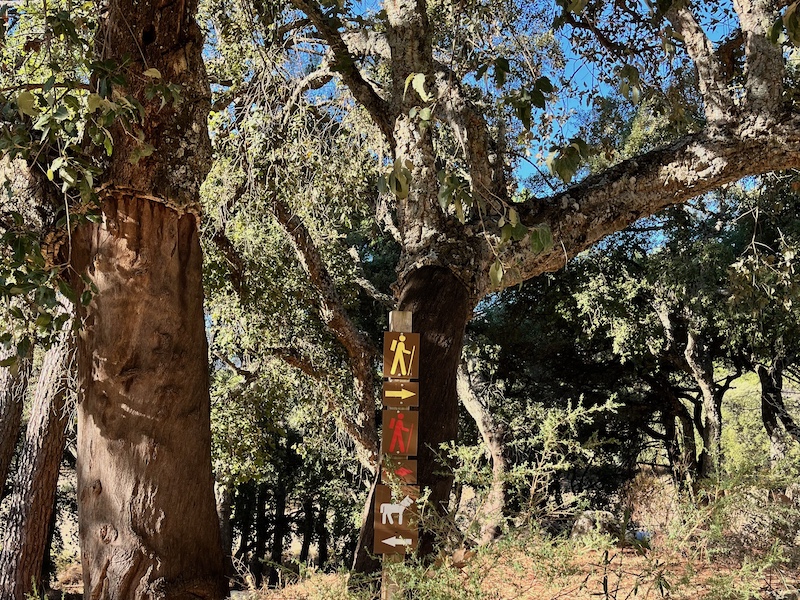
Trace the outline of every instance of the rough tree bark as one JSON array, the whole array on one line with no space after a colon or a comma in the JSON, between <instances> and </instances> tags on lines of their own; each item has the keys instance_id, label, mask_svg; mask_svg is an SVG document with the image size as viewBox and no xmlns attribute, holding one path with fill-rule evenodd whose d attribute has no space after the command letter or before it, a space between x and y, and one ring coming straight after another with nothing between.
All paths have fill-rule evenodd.
<instances>
[{"instance_id":1,"label":"rough tree bark","mask_svg":"<svg viewBox=\"0 0 800 600\"><path fill-rule=\"evenodd\" d=\"M782 403L782 375L780 367L775 365L771 369L761 365L757 365L756 371L760 381L761 389L761 411L762 421L770 441L770 464L773 465L785 457L786 449L786 440L779 422L778 410L779 402Z\"/></svg>"},{"instance_id":2,"label":"rough tree bark","mask_svg":"<svg viewBox=\"0 0 800 600\"><path fill-rule=\"evenodd\" d=\"M236 578L236 570L233 563L233 526L231 518L233 509L233 485L226 481L215 485L216 508L219 521L220 533L221 540L225 562L225 568L226 576L230 579Z\"/></svg>"},{"instance_id":3,"label":"rough tree bark","mask_svg":"<svg viewBox=\"0 0 800 600\"><path fill-rule=\"evenodd\" d=\"M443 514L447 511L453 478L450 474L450 467L441 455L440 445L456 439L458 425L458 395L456 389L456 375L461 356L466 325L472 315L473 304L466 288L448 269L440 267L424 267L413 272L406 282L400 304L400 310L410 311L414 314L413 329L421 334L420 356L424 363L420 370L419 386L427 401L419 403L418 480L420 486L431 491L429 501L433 509ZM424 555L432 552L435 540L430 532L423 532L420 541L420 552Z\"/></svg>"},{"instance_id":4,"label":"rough tree bark","mask_svg":"<svg viewBox=\"0 0 800 600\"><path fill-rule=\"evenodd\" d=\"M8 527L0 552L0 596L5 600L23 600L35 590L43 590L41 577L53 513L60 465L66 439L66 430L69 419L69 411L66 406L68 376L73 354L72 340L66 335L46 353L36 385L31 415L28 424L7 522Z\"/></svg>"},{"instance_id":5,"label":"rough tree bark","mask_svg":"<svg viewBox=\"0 0 800 600\"><path fill-rule=\"evenodd\" d=\"M101 222L81 225L71 238L76 290L92 292L90 304L77 306L82 328L78 340L78 480L79 526L86 598L99 599L223 598L228 594L213 489L208 362L203 313L202 260L198 230L199 188L208 171L211 156L207 128L210 95L202 58L203 37L194 19L197 2L164 3L159 0L110 0L98 38L100 59L116 59L126 79L125 92L141 100L144 110L140 136L154 151L142 157L142 142L117 123L111 128L115 148L99 187ZM179 86L182 101L161 106L160 96L147 100L147 88L153 80L143 73L157 68L161 82Z\"/></svg>"},{"instance_id":6,"label":"rough tree bark","mask_svg":"<svg viewBox=\"0 0 800 600\"><path fill-rule=\"evenodd\" d=\"M24 401L27 390L31 367L30 357L22 357L13 367L0 367L0 500L4 497L5 484L18 439L21 425Z\"/></svg>"}]
</instances>

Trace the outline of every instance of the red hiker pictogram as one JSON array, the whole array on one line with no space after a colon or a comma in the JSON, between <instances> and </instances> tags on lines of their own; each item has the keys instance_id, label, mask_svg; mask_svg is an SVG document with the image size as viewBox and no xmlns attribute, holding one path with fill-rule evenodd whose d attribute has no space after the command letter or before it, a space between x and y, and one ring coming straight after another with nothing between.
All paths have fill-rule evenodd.
<instances>
[{"instance_id":1,"label":"red hiker pictogram","mask_svg":"<svg viewBox=\"0 0 800 600\"><path fill-rule=\"evenodd\" d=\"M392 431L391 441L389 447L389 452L406 453L410 443L412 428L408 428L404 426L403 421L404 416L403 412L398 412L397 417L390 419L389 427ZM409 433L408 437L404 436L404 433Z\"/></svg>"}]
</instances>

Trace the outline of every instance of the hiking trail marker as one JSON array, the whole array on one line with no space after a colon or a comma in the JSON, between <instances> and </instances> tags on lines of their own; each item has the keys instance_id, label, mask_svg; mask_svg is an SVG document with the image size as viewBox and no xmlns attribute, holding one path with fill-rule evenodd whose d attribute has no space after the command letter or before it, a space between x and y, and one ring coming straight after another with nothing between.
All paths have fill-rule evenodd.
<instances>
[{"instance_id":1,"label":"hiking trail marker","mask_svg":"<svg viewBox=\"0 0 800 600\"><path fill-rule=\"evenodd\" d=\"M420 333L412 333L412 313L407 311L391 311L390 316L390 331L384 334L383 367L383 377L387 379L383 386L383 430L381 450L381 484L376 486L374 501L374 554L405 554L418 547L419 539L417 501L419 497L419 488L411 484L417 484L417 461L410 458L417 456L418 444L419 412L413 409L419 406L419 383L411 380L419 378L420 342Z\"/></svg>"}]
</instances>

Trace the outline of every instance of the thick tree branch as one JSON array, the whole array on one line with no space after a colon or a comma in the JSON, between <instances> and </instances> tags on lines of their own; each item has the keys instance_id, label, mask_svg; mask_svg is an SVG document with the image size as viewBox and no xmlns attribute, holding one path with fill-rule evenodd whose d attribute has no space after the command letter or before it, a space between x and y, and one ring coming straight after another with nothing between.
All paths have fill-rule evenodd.
<instances>
[{"instance_id":1,"label":"thick tree branch","mask_svg":"<svg viewBox=\"0 0 800 600\"><path fill-rule=\"evenodd\" d=\"M302 221L281 198L275 197L271 205L276 218L288 235L300 261L318 294L319 309L321 317L347 353L354 379L355 394L359 405L359 415L354 424L354 439L368 455L368 462L376 466L378 454L378 443L375 416L375 401L373 375L373 365L378 352L370 342L356 327L345 311L334 282L309 232Z\"/></svg>"},{"instance_id":2,"label":"thick tree branch","mask_svg":"<svg viewBox=\"0 0 800 600\"><path fill-rule=\"evenodd\" d=\"M780 125L774 125L768 134L745 125L735 132L725 134L704 132L684 137L671 145L623 162L602 173L592 176L575 186L548 199L531 201L518 208L524 222L531 226L542 223L548 224L552 231L555 244L552 251L536 254L530 251L526 239L509 247L499 255L508 270L502 286L511 286L539 274L558 270L571 258L611 233L618 231L641 218L654 214L668 206L681 203L744 177L800 167L800 141L796 134L800 127L800 115L785 115ZM495 231L491 243L497 247L500 233ZM492 260L493 254L490 250L487 257ZM488 281L488 261L485 274Z\"/></svg>"},{"instance_id":3,"label":"thick tree branch","mask_svg":"<svg viewBox=\"0 0 800 600\"><path fill-rule=\"evenodd\" d=\"M378 57L387 60L391 60L391 50L389 46L388 41L383 33L358 29L343 33L342 36L351 54L362 56L367 56Z\"/></svg>"},{"instance_id":4,"label":"thick tree branch","mask_svg":"<svg viewBox=\"0 0 800 600\"><path fill-rule=\"evenodd\" d=\"M327 43L335 58L335 70L340 73L345 83L355 98L368 112L385 137L390 146L394 147L393 128L393 120L389 105L364 78L356 64L348 46L339 30L334 26L332 21L325 16L316 0L292 0L292 4L307 15L320 35Z\"/></svg>"},{"instance_id":5,"label":"thick tree branch","mask_svg":"<svg viewBox=\"0 0 800 600\"><path fill-rule=\"evenodd\" d=\"M445 117L459 142L464 150L474 191L489 202L504 202L508 199L506 178L503 160L496 141L491 135L485 117L463 94L457 76L448 68L443 65L437 65L436 87L439 99L443 104Z\"/></svg>"},{"instance_id":6,"label":"thick tree branch","mask_svg":"<svg viewBox=\"0 0 800 600\"><path fill-rule=\"evenodd\" d=\"M745 68L746 102L748 112L761 127L766 127L779 120L779 110L783 93L784 60L781 45L772 44L767 37L767 27L774 22L778 14L773 0L733 0L734 8L738 16L745 39Z\"/></svg>"},{"instance_id":7,"label":"thick tree branch","mask_svg":"<svg viewBox=\"0 0 800 600\"><path fill-rule=\"evenodd\" d=\"M694 62L697 72L699 89L704 101L706 121L712 126L723 125L734 119L736 114L733 97L728 88L728 81L725 76L725 66L720 61L715 53L711 42L697 22L689 8L683 7L670 10L667 16L678 34L683 38L687 52Z\"/></svg>"}]
</instances>

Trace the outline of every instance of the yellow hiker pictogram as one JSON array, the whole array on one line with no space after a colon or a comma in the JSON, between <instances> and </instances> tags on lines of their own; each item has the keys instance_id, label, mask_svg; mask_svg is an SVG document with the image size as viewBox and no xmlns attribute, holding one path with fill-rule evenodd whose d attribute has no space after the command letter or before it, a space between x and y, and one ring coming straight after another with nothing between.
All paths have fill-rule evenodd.
<instances>
[{"instance_id":1,"label":"yellow hiker pictogram","mask_svg":"<svg viewBox=\"0 0 800 600\"><path fill-rule=\"evenodd\" d=\"M418 377L418 348L420 341L420 334L399 332L390 332L385 334L384 343L384 377L410 379Z\"/></svg>"}]
</instances>

